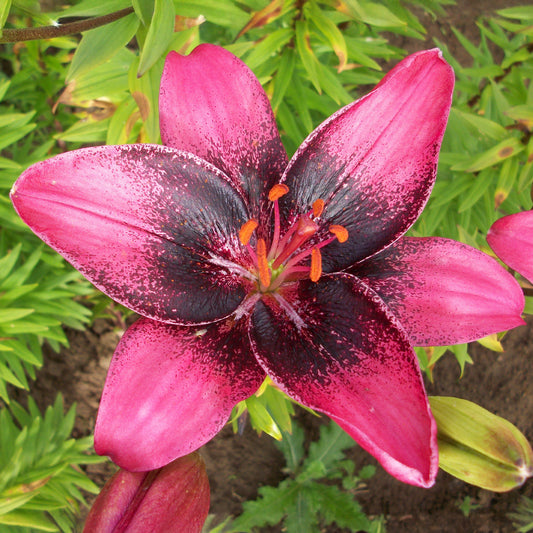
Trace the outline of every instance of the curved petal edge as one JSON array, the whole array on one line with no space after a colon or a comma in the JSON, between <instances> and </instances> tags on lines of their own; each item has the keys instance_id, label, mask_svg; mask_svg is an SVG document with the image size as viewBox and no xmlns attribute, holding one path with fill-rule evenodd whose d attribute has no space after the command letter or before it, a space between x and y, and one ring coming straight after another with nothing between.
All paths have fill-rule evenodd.
<instances>
[{"instance_id":1,"label":"curved petal edge","mask_svg":"<svg viewBox=\"0 0 533 533\"><path fill-rule=\"evenodd\" d=\"M127 330L120 342L112 359L99 408L95 431L95 451L101 455L107 455L117 464L128 471L142 471L158 469L177 458L195 450L210 440L226 423L235 404L254 393L264 379L264 373L257 363L243 339L247 334L243 324L233 325L222 322L201 329L165 324L142 318Z\"/></svg>"},{"instance_id":2,"label":"curved petal edge","mask_svg":"<svg viewBox=\"0 0 533 533\"><path fill-rule=\"evenodd\" d=\"M379 254L353 267L350 272L358 277L380 296L398 318L407 332L412 343L418 346L448 345L469 342L497 332L504 331L524 324L521 314L524 308L524 296L516 280L490 256L470 246L449 239L431 238L403 238Z\"/></svg>"}]
</instances>

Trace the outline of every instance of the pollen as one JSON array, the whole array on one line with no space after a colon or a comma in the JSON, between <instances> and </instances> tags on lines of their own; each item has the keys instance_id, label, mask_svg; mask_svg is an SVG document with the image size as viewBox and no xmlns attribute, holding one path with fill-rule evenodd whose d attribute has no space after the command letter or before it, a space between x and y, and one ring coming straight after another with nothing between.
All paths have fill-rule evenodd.
<instances>
[{"instance_id":1,"label":"pollen","mask_svg":"<svg viewBox=\"0 0 533 533\"><path fill-rule=\"evenodd\" d=\"M289 192L289 187L283 184L275 184L270 190L268 196L269 200L273 202L276 201L283 196Z\"/></svg>"},{"instance_id":2,"label":"pollen","mask_svg":"<svg viewBox=\"0 0 533 533\"><path fill-rule=\"evenodd\" d=\"M309 276L311 281L316 282L320 279L322 272L322 260L321 253L319 249L315 247L312 249L311 256L311 263Z\"/></svg>"},{"instance_id":3,"label":"pollen","mask_svg":"<svg viewBox=\"0 0 533 533\"><path fill-rule=\"evenodd\" d=\"M314 218L320 217L324 210L324 205L325 205L323 200L319 198L319 199L315 200L312 205L313 215Z\"/></svg>"},{"instance_id":4,"label":"pollen","mask_svg":"<svg viewBox=\"0 0 533 533\"><path fill-rule=\"evenodd\" d=\"M246 223L242 225L239 231L239 239L242 245L247 245L250 240L253 233L258 226L258 221L254 219L249 219Z\"/></svg>"},{"instance_id":5,"label":"pollen","mask_svg":"<svg viewBox=\"0 0 533 533\"><path fill-rule=\"evenodd\" d=\"M257 256L258 268L259 280L261 284L264 288L268 288L270 284L271 280L271 274L267 258L267 252L265 240L260 237L257 242Z\"/></svg>"},{"instance_id":6,"label":"pollen","mask_svg":"<svg viewBox=\"0 0 533 533\"><path fill-rule=\"evenodd\" d=\"M340 243L347 241L348 237L348 233L347 229L340 225L332 225L328 228L330 232L335 235Z\"/></svg>"}]
</instances>

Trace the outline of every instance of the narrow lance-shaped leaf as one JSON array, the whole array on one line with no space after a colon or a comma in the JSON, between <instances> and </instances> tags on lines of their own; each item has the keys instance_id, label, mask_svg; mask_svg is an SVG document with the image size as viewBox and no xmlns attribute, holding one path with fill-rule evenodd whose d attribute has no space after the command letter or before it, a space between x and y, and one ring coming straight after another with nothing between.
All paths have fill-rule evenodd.
<instances>
[{"instance_id":1,"label":"narrow lance-shaped leaf","mask_svg":"<svg viewBox=\"0 0 533 533\"><path fill-rule=\"evenodd\" d=\"M154 11L143 47L141 52L137 76L141 77L158 61L169 46L173 37L175 12L173 0L155 0ZM160 72L158 72L158 78L160 78Z\"/></svg>"},{"instance_id":2,"label":"narrow lance-shaped leaf","mask_svg":"<svg viewBox=\"0 0 533 533\"><path fill-rule=\"evenodd\" d=\"M110 58L129 42L135 34L139 25L139 18L133 13L110 24L89 31L84 34L73 58L66 79L67 83L76 79L76 77L90 70L103 63Z\"/></svg>"}]
</instances>

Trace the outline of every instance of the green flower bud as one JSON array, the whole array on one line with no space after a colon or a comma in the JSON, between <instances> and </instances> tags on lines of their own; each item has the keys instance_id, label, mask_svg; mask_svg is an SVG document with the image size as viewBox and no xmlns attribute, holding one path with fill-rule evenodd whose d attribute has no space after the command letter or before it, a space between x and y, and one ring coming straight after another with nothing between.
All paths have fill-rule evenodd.
<instances>
[{"instance_id":1,"label":"green flower bud","mask_svg":"<svg viewBox=\"0 0 533 533\"><path fill-rule=\"evenodd\" d=\"M448 473L468 483L497 492L505 492L522 485L526 479L533 475L533 452L529 443L522 433L512 424L506 420L491 413L473 402L453 397L429 397L430 404L438 429L439 466Z\"/></svg>"}]
</instances>

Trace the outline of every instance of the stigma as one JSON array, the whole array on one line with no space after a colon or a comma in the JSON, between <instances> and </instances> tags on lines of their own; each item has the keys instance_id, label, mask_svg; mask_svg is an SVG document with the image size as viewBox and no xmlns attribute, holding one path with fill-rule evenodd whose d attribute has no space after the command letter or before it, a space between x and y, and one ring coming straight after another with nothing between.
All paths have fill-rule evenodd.
<instances>
[{"instance_id":1,"label":"stigma","mask_svg":"<svg viewBox=\"0 0 533 533\"><path fill-rule=\"evenodd\" d=\"M251 245L253 235L257 232L260 223L255 219L251 219L242 225L239 231L239 242L247 248L253 265L254 273L260 292L271 292L276 290L283 282L301 279L309 279L314 282L318 281L322 275L322 255L320 249L336 240L341 243L348 240L348 231L342 225L329 225L328 230L328 235L317 243L315 239L311 240L323 227L320 220L325 208L325 201L319 198L314 201L309 211L296 219L282 236L278 200L290 191L286 184L275 184L269 192L268 197L273 206L273 222L274 226L271 238L271 242L267 243L265 239L256 235L255 242L255 247Z\"/></svg>"}]
</instances>

